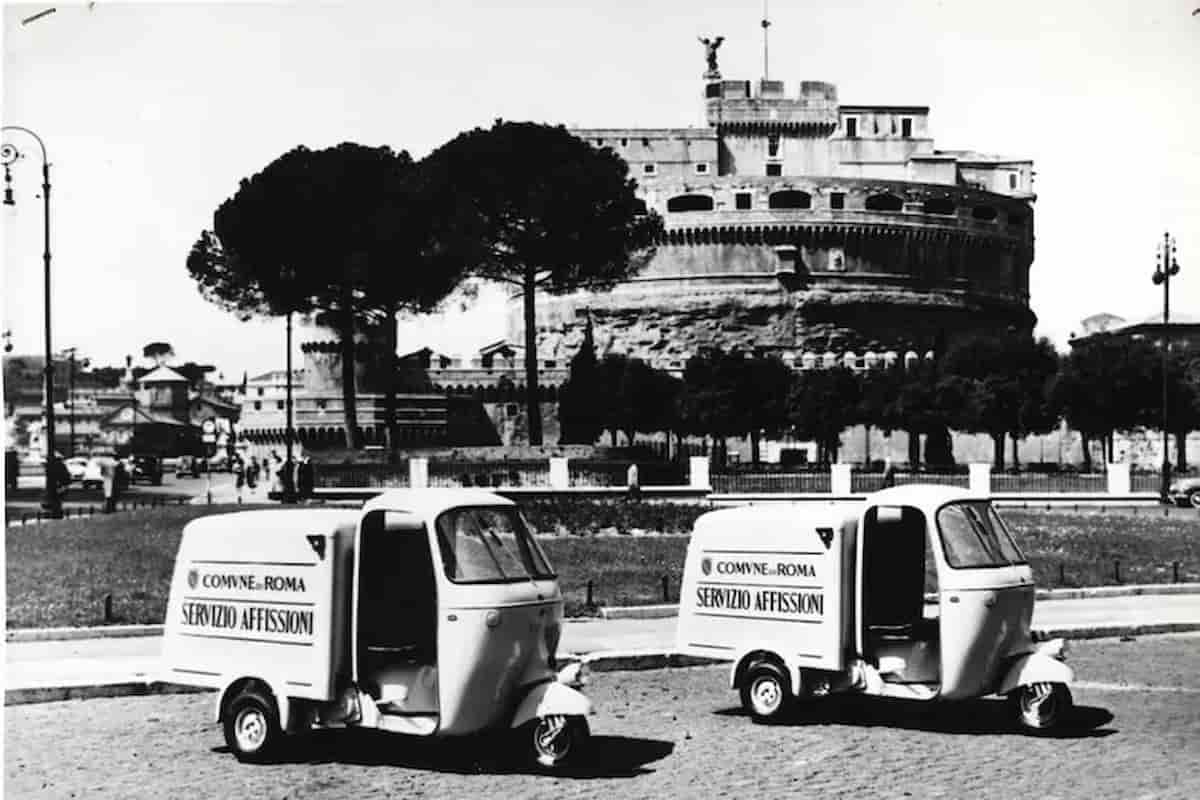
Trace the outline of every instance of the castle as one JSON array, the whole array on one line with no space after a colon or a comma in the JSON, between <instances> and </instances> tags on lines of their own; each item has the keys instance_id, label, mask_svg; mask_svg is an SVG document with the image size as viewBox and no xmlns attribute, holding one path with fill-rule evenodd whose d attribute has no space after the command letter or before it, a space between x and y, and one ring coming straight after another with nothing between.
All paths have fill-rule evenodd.
<instances>
[{"instance_id":1,"label":"castle","mask_svg":"<svg viewBox=\"0 0 1200 800\"><path fill-rule=\"evenodd\" d=\"M593 320L598 352L622 352L678 374L690 356L711 345L778 357L799 369L840 363L860 370L900 358L928 357L962 335L1009 329L1031 331L1036 318L1029 307L1028 274L1034 251L1032 161L934 148L927 106L840 104L833 84L805 80L790 97L781 80L721 80L711 47L703 90L707 127L667 129L616 128L571 130L597 147L610 147L625 159L647 206L662 215L666 228L652 259L636 276L605 293L582 292L537 300L538 361L565 365L579 348L587 315ZM509 316L509 339L522 342L523 321L518 307Z\"/></svg>"}]
</instances>

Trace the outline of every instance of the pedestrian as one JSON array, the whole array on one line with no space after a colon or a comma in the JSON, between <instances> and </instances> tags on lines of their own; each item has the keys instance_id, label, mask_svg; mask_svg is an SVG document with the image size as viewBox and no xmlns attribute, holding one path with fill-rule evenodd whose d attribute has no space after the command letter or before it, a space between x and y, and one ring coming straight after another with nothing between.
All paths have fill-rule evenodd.
<instances>
[{"instance_id":1,"label":"pedestrian","mask_svg":"<svg viewBox=\"0 0 1200 800\"><path fill-rule=\"evenodd\" d=\"M19 457L17 451L11 449L5 451L5 471L6 485L9 491L14 491L18 488L19 466Z\"/></svg>"},{"instance_id":2,"label":"pedestrian","mask_svg":"<svg viewBox=\"0 0 1200 800\"><path fill-rule=\"evenodd\" d=\"M242 503L242 491L245 484L246 476L245 466L240 456L234 456L233 464L232 468L235 476L235 485L238 503Z\"/></svg>"},{"instance_id":3,"label":"pedestrian","mask_svg":"<svg viewBox=\"0 0 1200 800\"><path fill-rule=\"evenodd\" d=\"M115 509L115 497L116 463L114 459L109 457L103 457L98 459L104 496L104 513L112 513Z\"/></svg>"},{"instance_id":4,"label":"pedestrian","mask_svg":"<svg viewBox=\"0 0 1200 800\"><path fill-rule=\"evenodd\" d=\"M296 499L296 473L297 465L294 460L289 459L281 465L277 472L279 481L279 490L281 494L281 498L286 502L294 502Z\"/></svg>"},{"instance_id":5,"label":"pedestrian","mask_svg":"<svg viewBox=\"0 0 1200 800\"><path fill-rule=\"evenodd\" d=\"M297 487L297 491L301 499L306 499L311 497L313 493L314 483L314 469L309 455L303 455L297 468L297 475L296 479Z\"/></svg>"},{"instance_id":6,"label":"pedestrian","mask_svg":"<svg viewBox=\"0 0 1200 800\"><path fill-rule=\"evenodd\" d=\"M637 499L640 495L639 472L637 463L631 463L627 471L627 486L630 499Z\"/></svg>"},{"instance_id":7,"label":"pedestrian","mask_svg":"<svg viewBox=\"0 0 1200 800\"><path fill-rule=\"evenodd\" d=\"M896 485L896 470L894 465L889 458L887 461L884 473L884 487L889 488Z\"/></svg>"},{"instance_id":8,"label":"pedestrian","mask_svg":"<svg viewBox=\"0 0 1200 800\"><path fill-rule=\"evenodd\" d=\"M249 491L253 493L256 489L260 472L260 465L256 457L252 455L246 468L245 475L246 484Z\"/></svg>"}]
</instances>

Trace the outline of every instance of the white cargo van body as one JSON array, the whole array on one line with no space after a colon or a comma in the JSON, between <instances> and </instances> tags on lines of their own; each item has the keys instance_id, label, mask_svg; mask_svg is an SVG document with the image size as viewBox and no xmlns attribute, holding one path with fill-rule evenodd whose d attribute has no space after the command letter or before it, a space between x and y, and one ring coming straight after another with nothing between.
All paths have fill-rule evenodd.
<instances>
[{"instance_id":1,"label":"white cargo van body","mask_svg":"<svg viewBox=\"0 0 1200 800\"><path fill-rule=\"evenodd\" d=\"M350 562L358 510L258 510L203 518L186 525L177 556L165 626L163 651L165 680L223 689L234 676L260 675L287 696L325 701L335 697L334 677L346 667Z\"/></svg>"},{"instance_id":2,"label":"white cargo van body","mask_svg":"<svg viewBox=\"0 0 1200 800\"><path fill-rule=\"evenodd\" d=\"M676 644L678 653L737 661L752 649L777 652L797 667L841 670L844 662L842 521L845 511L830 505L812 509L796 506L744 507L710 512L697 520L685 563Z\"/></svg>"}]
</instances>

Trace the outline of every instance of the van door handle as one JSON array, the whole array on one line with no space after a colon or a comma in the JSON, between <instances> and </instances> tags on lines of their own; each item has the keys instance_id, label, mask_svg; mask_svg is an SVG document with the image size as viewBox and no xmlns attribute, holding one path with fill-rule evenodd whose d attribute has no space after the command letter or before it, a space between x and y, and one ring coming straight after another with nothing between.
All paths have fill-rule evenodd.
<instances>
[{"instance_id":1,"label":"van door handle","mask_svg":"<svg viewBox=\"0 0 1200 800\"><path fill-rule=\"evenodd\" d=\"M949 601L950 603L954 603L956 604L960 602L960 598L956 595L953 595L949 597Z\"/></svg>"}]
</instances>

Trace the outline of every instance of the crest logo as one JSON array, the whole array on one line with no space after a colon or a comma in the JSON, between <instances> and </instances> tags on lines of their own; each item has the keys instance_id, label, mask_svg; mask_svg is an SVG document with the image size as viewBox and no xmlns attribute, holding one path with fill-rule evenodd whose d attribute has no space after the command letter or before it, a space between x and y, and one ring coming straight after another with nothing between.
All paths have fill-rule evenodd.
<instances>
[{"instance_id":1,"label":"crest logo","mask_svg":"<svg viewBox=\"0 0 1200 800\"><path fill-rule=\"evenodd\" d=\"M834 537L834 529L827 527L816 528L817 533L827 550L831 547L832 541Z\"/></svg>"},{"instance_id":2,"label":"crest logo","mask_svg":"<svg viewBox=\"0 0 1200 800\"><path fill-rule=\"evenodd\" d=\"M711 572L712 567L711 560L706 557L701 560L700 567L703 575L708 576Z\"/></svg>"},{"instance_id":3,"label":"crest logo","mask_svg":"<svg viewBox=\"0 0 1200 800\"><path fill-rule=\"evenodd\" d=\"M190 588L195 589L199 580L199 571L196 569L191 569L187 575L187 581Z\"/></svg>"}]
</instances>

